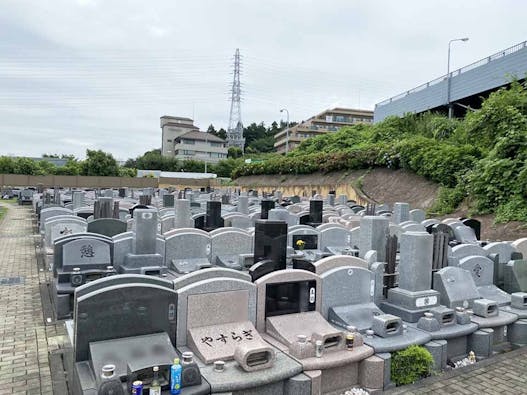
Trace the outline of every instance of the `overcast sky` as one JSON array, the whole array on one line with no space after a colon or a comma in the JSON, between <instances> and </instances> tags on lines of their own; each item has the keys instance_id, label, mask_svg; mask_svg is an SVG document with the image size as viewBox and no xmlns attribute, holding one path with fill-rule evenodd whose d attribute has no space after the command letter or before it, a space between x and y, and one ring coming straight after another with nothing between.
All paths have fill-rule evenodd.
<instances>
[{"instance_id":1,"label":"overcast sky","mask_svg":"<svg viewBox=\"0 0 527 395\"><path fill-rule=\"evenodd\" d=\"M48 0L0 0L0 154L39 156L44 153L71 154L84 158L86 149L104 149L119 159L134 157L161 145L160 115L190 116L203 131L211 124L227 129L233 56L236 48L240 48L242 59L242 119L244 123L280 120L280 107L288 108L292 121L300 121L335 105L373 110L374 104L446 73L448 40L468 36L470 41L454 43L452 47L452 69L461 67L527 39L527 2L519 0L410 1L296 0Z\"/></svg>"}]
</instances>

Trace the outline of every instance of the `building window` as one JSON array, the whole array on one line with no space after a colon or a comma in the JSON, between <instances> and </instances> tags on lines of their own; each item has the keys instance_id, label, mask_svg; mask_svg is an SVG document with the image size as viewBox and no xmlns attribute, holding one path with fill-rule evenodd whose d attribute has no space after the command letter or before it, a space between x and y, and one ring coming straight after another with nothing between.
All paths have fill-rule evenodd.
<instances>
[{"instance_id":1,"label":"building window","mask_svg":"<svg viewBox=\"0 0 527 395\"><path fill-rule=\"evenodd\" d=\"M195 155L195 151L191 150L183 150L183 155L193 156Z\"/></svg>"}]
</instances>

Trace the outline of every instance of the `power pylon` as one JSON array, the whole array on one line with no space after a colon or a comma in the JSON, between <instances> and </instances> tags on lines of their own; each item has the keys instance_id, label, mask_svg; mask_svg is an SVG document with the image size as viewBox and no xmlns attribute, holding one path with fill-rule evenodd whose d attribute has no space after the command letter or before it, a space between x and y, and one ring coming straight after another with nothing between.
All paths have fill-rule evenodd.
<instances>
[{"instance_id":1,"label":"power pylon","mask_svg":"<svg viewBox=\"0 0 527 395\"><path fill-rule=\"evenodd\" d=\"M243 125L241 117L241 96L240 73L240 56L239 49L236 49L234 60L234 70L233 81L231 91L231 102L229 118L229 126L227 132L227 137L228 147L239 147L244 152L245 139L243 136Z\"/></svg>"}]
</instances>

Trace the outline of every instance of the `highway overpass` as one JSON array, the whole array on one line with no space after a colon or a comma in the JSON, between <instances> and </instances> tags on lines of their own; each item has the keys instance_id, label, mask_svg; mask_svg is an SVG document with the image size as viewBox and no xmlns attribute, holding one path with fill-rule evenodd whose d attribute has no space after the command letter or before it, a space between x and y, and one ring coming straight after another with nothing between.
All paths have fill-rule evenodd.
<instances>
[{"instance_id":1,"label":"highway overpass","mask_svg":"<svg viewBox=\"0 0 527 395\"><path fill-rule=\"evenodd\" d=\"M408 113L419 113L427 111L435 111L447 113L448 76L451 76L451 100L455 116L463 115L466 111L466 107L478 108L481 103L481 97L485 97L492 92L509 83L513 77L523 80L527 74L527 41L518 44L468 65L405 92L376 104L374 112L374 122L378 122L391 115L399 116Z\"/></svg>"}]
</instances>

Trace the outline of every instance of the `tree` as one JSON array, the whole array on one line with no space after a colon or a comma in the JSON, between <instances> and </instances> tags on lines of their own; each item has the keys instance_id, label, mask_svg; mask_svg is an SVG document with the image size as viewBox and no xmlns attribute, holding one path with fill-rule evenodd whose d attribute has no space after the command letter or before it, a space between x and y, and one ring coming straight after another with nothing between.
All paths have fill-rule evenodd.
<instances>
[{"instance_id":1,"label":"tree","mask_svg":"<svg viewBox=\"0 0 527 395\"><path fill-rule=\"evenodd\" d=\"M68 160L65 165L61 167L57 167L55 170L55 174L58 175L77 175L81 174L82 170L82 162L78 160L72 155Z\"/></svg>"},{"instance_id":2,"label":"tree","mask_svg":"<svg viewBox=\"0 0 527 395\"><path fill-rule=\"evenodd\" d=\"M230 178L234 169L235 168L243 164L243 159L235 159L229 158L231 159L221 160L218 164L214 165L212 171L216 173L219 177L228 177Z\"/></svg>"},{"instance_id":3,"label":"tree","mask_svg":"<svg viewBox=\"0 0 527 395\"><path fill-rule=\"evenodd\" d=\"M181 165L179 161L175 158L165 157L161 155L161 149L155 149L146 152L142 155L134 159L128 159L124 165L124 167L137 169L150 170L173 171L179 171Z\"/></svg>"},{"instance_id":4,"label":"tree","mask_svg":"<svg viewBox=\"0 0 527 395\"><path fill-rule=\"evenodd\" d=\"M120 167L119 170L119 176L124 177L129 177L131 178L136 177L137 173L137 170L134 168Z\"/></svg>"},{"instance_id":5,"label":"tree","mask_svg":"<svg viewBox=\"0 0 527 395\"><path fill-rule=\"evenodd\" d=\"M23 157L20 157L15 159L14 164L14 170L15 174L35 175L38 171L38 167L36 163L31 159Z\"/></svg>"},{"instance_id":6,"label":"tree","mask_svg":"<svg viewBox=\"0 0 527 395\"><path fill-rule=\"evenodd\" d=\"M212 123L208 128L206 132L225 140L227 139L227 134L225 130L226 129L220 128L217 132L215 128Z\"/></svg>"},{"instance_id":7,"label":"tree","mask_svg":"<svg viewBox=\"0 0 527 395\"><path fill-rule=\"evenodd\" d=\"M217 135L217 132L213 125L214 124L210 124L207 130L207 133L214 134L212 135Z\"/></svg>"},{"instance_id":8,"label":"tree","mask_svg":"<svg viewBox=\"0 0 527 395\"><path fill-rule=\"evenodd\" d=\"M15 172L15 165L14 160L10 157L4 156L0 156L0 173L9 174L14 174Z\"/></svg>"},{"instance_id":9,"label":"tree","mask_svg":"<svg viewBox=\"0 0 527 395\"><path fill-rule=\"evenodd\" d=\"M227 133L225 129L221 128L220 128L217 133L217 136L225 140L227 139Z\"/></svg>"},{"instance_id":10,"label":"tree","mask_svg":"<svg viewBox=\"0 0 527 395\"><path fill-rule=\"evenodd\" d=\"M50 162L46 160L42 160L38 162L37 163L36 175L43 175L56 174L56 172L57 166Z\"/></svg>"},{"instance_id":11,"label":"tree","mask_svg":"<svg viewBox=\"0 0 527 395\"><path fill-rule=\"evenodd\" d=\"M242 150L238 147L230 147L228 150L228 158L234 158L232 159L240 158L243 154Z\"/></svg>"},{"instance_id":12,"label":"tree","mask_svg":"<svg viewBox=\"0 0 527 395\"><path fill-rule=\"evenodd\" d=\"M110 153L106 153L101 150L89 150L89 148L86 152L86 160L82 164L82 175L91 176L119 176L119 167L116 160L114 158Z\"/></svg>"}]
</instances>

